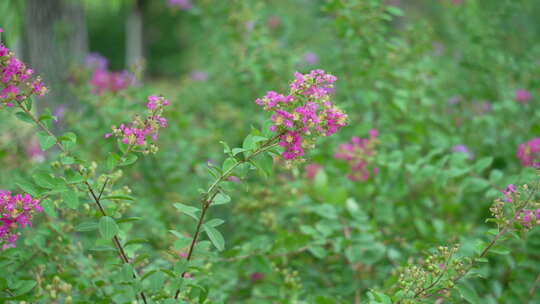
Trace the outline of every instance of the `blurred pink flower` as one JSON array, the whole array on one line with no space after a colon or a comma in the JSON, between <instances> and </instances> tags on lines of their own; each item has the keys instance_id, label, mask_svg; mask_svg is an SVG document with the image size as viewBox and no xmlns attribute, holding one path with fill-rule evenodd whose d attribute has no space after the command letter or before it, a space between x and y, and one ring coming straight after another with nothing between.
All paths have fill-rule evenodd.
<instances>
[{"instance_id":1,"label":"blurred pink flower","mask_svg":"<svg viewBox=\"0 0 540 304\"><path fill-rule=\"evenodd\" d=\"M315 178L316 174L319 172L322 167L321 165L315 163L311 163L311 164L306 165L304 169L305 170L304 177L311 180Z\"/></svg>"},{"instance_id":2,"label":"blurred pink flower","mask_svg":"<svg viewBox=\"0 0 540 304\"><path fill-rule=\"evenodd\" d=\"M527 104L531 97L531 96L530 92L524 89L516 89L515 92L515 101L519 103L525 104L526 102Z\"/></svg>"},{"instance_id":3,"label":"blurred pink flower","mask_svg":"<svg viewBox=\"0 0 540 304\"><path fill-rule=\"evenodd\" d=\"M167 0L167 4L171 7L175 7L180 9L183 10L188 10L192 9L192 4L190 0Z\"/></svg>"}]
</instances>

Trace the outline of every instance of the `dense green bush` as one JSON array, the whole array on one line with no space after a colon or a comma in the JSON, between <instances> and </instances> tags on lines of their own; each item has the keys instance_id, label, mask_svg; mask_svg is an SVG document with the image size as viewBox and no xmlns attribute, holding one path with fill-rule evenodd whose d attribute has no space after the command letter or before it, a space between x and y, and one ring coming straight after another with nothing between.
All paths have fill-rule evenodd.
<instances>
[{"instance_id":1,"label":"dense green bush","mask_svg":"<svg viewBox=\"0 0 540 304\"><path fill-rule=\"evenodd\" d=\"M148 80L133 85L131 74L96 73L95 66L73 67L68 85L79 103L36 113L42 91L19 81L20 75L1 81L0 106L0 188L39 200L44 212L33 212L31 228L7 221L21 215L6 206L15 199L0 192L0 242L10 246L6 231L20 234L14 245L0 251L0 301L15 303L303 303L540 303L539 229L538 163L540 154L539 65L540 45L538 41L540 3L531 0L395 1L367 0L222 1L198 0L189 11L180 11L156 0L148 7L148 31L154 34L147 51ZM327 85L322 98L292 90L297 103L329 98L348 115L347 126L327 137L312 130L315 147L305 147L304 160L286 161L281 155L294 139L286 137L299 126L269 130L276 121L256 100L272 90L286 95L295 72L306 73L320 68L337 77L334 90ZM90 36L93 48L110 57L115 70L122 66L119 51L108 43L119 33L103 25L120 21L122 6L104 8L88 4ZM120 128L110 134L112 126L132 121L139 112L138 126L160 136L139 145ZM0 48L1 71L11 64ZM111 86L113 77L125 77L126 85ZM3 91L12 84L20 88L21 93ZM169 120L164 129L158 116ZM330 117L317 116L328 124Z\"/></svg>"}]
</instances>

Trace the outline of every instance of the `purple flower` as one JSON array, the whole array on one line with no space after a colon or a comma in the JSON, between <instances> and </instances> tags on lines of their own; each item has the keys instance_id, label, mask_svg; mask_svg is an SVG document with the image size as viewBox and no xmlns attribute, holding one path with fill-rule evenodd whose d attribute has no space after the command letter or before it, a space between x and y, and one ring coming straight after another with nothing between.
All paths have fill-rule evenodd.
<instances>
[{"instance_id":1,"label":"purple flower","mask_svg":"<svg viewBox=\"0 0 540 304\"><path fill-rule=\"evenodd\" d=\"M94 70L98 69L101 70L107 70L108 65L108 61L105 57L98 53L91 53L86 56L85 60L85 64L89 69Z\"/></svg>"},{"instance_id":2,"label":"purple flower","mask_svg":"<svg viewBox=\"0 0 540 304\"><path fill-rule=\"evenodd\" d=\"M256 283L257 282L264 279L265 276L264 273L258 272L254 272L250 275L250 279L252 283Z\"/></svg>"},{"instance_id":3,"label":"purple flower","mask_svg":"<svg viewBox=\"0 0 540 304\"><path fill-rule=\"evenodd\" d=\"M65 114L66 110L66 107L62 104L56 107L53 112L53 116L57 118L55 118L55 123L60 123L63 118Z\"/></svg>"},{"instance_id":4,"label":"purple flower","mask_svg":"<svg viewBox=\"0 0 540 304\"><path fill-rule=\"evenodd\" d=\"M208 74L204 71L200 70L195 70L190 73L190 78L195 81L200 81L202 82L207 81L208 77Z\"/></svg>"},{"instance_id":5,"label":"purple flower","mask_svg":"<svg viewBox=\"0 0 540 304\"><path fill-rule=\"evenodd\" d=\"M516 192L515 186L513 184L509 184L503 192L502 190L502 193L505 199L503 199L507 202L511 203L512 201L511 195Z\"/></svg>"},{"instance_id":6,"label":"purple flower","mask_svg":"<svg viewBox=\"0 0 540 304\"><path fill-rule=\"evenodd\" d=\"M454 105L458 104L461 100L462 99L458 96L453 96L448 100L448 104L450 105Z\"/></svg>"},{"instance_id":7,"label":"purple flower","mask_svg":"<svg viewBox=\"0 0 540 304\"><path fill-rule=\"evenodd\" d=\"M452 147L452 152L457 153L462 153L466 154L468 159L474 159L474 153L471 152L467 146L462 144L459 144Z\"/></svg>"},{"instance_id":8,"label":"purple flower","mask_svg":"<svg viewBox=\"0 0 540 304\"><path fill-rule=\"evenodd\" d=\"M226 179L229 181L234 183L238 183L237 184L241 182L240 178L236 176L230 176Z\"/></svg>"},{"instance_id":9,"label":"purple flower","mask_svg":"<svg viewBox=\"0 0 540 304\"><path fill-rule=\"evenodd\" d=\"M319 59L317 55L315 53L311 52L308 52L303 55L303 62L304 62L310 65L315 65L319 63Z\"/></svg>"}]
</instances>

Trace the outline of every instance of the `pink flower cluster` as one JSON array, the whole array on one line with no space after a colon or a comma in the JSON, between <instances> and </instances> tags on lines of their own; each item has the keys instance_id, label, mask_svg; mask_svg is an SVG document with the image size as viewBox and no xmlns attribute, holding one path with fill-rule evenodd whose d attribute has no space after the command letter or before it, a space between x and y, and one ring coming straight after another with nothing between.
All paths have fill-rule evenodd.
<instances>
[{"instance_id":1,"label":"pink flower cluster","mask_svg":"<svg viewBox=\"0 0 540 304\"><path fill-rule=\"evenodd\" d=\"M17 228L22 227L32 226L31 218L34 214L43 211L39 201L33 199L30 195L26 194L22 195L22 194L13 195L8 191L0 190L0 244L2 245L2 249L10 248L14 248L18 235Z\"/></svg>"},{"instance_id":2,"label":"pink flower cluster","mask_svg":"<svg viewBox=\"0 0 540 304\"><path fill-rule=\"evenodd\" d=\"M279 143L284 149L282 156L287 160L301 158L304 154L304 148L313 147L315 136L328 136L336 133L338 129L346 125L347 115L333 104L330 100L330 95L334 90L335 76L327 74L322 70L314 70L307 74L295 73L295 79L290 85L289 95L283 95L273 91L268 92L265 97L255 100L265 110L273 113L271 117L273 124L270 128L271 131L280 134Z\"/></svg>"},{"instance_id":3,"label":"pink flower cluster","mask_svg":"<svg viewBox=\"0 0 540 304\"><path fill-rule=\"evenodd\" d=\"M521 220L522 225L526 226L539 225L540 223L540 209L535 209L537 210L523 210L521 215L520 215L518 219Z\"/></svg>"},{"instance_id":4,"label":"pink flower cluster","mask_svg":"<svg viewBox=\"0 0 540 304\"><path fill-rule=\"evenodd\" d=\"M92 53L85 58L85 63L89 69L93 71L90 81L90 85L92 86L92 93L99 96L105 92L117 92L126 89L135 82L135 78L133 74L127 71L118 71L116 72L108 71L106 58L96 53Z\"/></svg>"},{"instance_id":5,"label":"pink flower cluster","mask_svg":"<svg viewBox=\"0 0 540 304\"><path fill-rule=\"evenodd\" d=\"M520 161L521 165L525 167L540 167L540 138L535 138L529 141L518 145L517 156Z\"/></svg>"},{"instance_id":6,"label":"pink flower cluster","mask_svg":"<svg viewBox=\"0 0 540 304\"><path fill-rule=\"evenodd\" d=\"M515 101L519 103L525 104L526 102L527 104L531 97L531 96L530 92L524 89L516 89L515 92Z\"/></svg>"},{"instance_id":7,"label":"pink flower cluster","mask_svg":"<svg viewBox=\"0 0 540 304\"><path fill-rule=\"evenodd\" d=\"M517 192L515 187L513 184L509 184L506 188L506 189L502 191L502 193L504 197L504 201L510 203L513 201L512 198L512 194L516 193Z\"/></svg>"},{"instance_id":8,"label":"pink flower cluster","mask_svg":"<svg viewBox=\"0 0 540 304\"><path fill-rule=\"evenodd\" d=\"M137 146L145 148L148 148L147 138L150 137L153 141L157 140L159 133L159 129L167 127L167 122L166 118L162 117L163 110L165 106L169 105L169 101L163 97L159 96L152 96L147 96L147 109L148 113L144 119L140 116L136 115L133 121L129 124L122 124L118 127L114 126L112 128L112 132L105 134L105 139L113 136L121 138L122 143L132 146Z\"/></svg>"},{"instance_id":9,"label":"pink flower cluster","mask_svg":"<svg viewBox=\"0 0 540 304\"><path fill-rule=\"evenodd\" d=\"M13 101L21 101L34 94L41 96L47 93L47 89L39 77L33 79L33 70L26 67L22 62L17 59L11 51L0 42L0 81L1 85L0 96L0 103L2 103L9 107L13 107Z\"/></svg>"},{"instance_id":10,"label":"pink flower cluster","mask_svg":"<svg viewBox=\"0 0 540 304\"><path fill-rule=\"evenodd\" d=\"M178 8L182 10L189 10L192 8L192 4L190 0L167 0L168 7L169 6Z\"/></svg>"},{"instance_id":11,"label":"pink flower cluster","mask_svg":"<svg viewBox=\"0 0 540 304\"><path fill-rule=\"evenodd\" d=\"M375 167L371 169L371 164L376 153L375 149L378 142L377 135L378 137L378 132L375 128L369 131L369 138L365 138L353 137L351 142L339 145L337 152L334 155L336 159L342 159L347 161L350 167L351 172L349 173L348 178L353 181L365 181L369 178L371 173L375 175L379 172L379 168Z\"/></svg>"}]
</instances>

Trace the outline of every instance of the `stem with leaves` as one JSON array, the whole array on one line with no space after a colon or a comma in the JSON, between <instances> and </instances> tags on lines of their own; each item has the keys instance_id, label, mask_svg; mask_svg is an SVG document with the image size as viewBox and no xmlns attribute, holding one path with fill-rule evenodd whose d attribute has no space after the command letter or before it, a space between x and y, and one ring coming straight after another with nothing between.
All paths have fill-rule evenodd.
<instances>
[{"instance_id":1,"label":"stem with leaves","mask_svg":"<svg viewBox=\"0 0 540 304\"><path fill-rule=\"evenodd\" d=\"M64 155L67 156L70 154L68 150L60 140L51 132L47 126L34 115L21 101L17 101L18 107L42 130L49 136L55 139L55 144ZM98 195L86 178L83 183L86 187L91 197L95 203L100 213L103 217L107 215L105 210L101 202L101 198L105 188L108 182L108 178L104 183ZM112 239L113 244L114 244L119 256L120 260L125 264L130 264L129 259L121 242L119 238L115 235ZM77 172L84 178L84 173L80 166L76 166L71 167ZM142 290L139 294L145 304L147 303L146 296ZM134 271L133 276L136 277L138 276L137 271L133 267Z\"/></svg>"},{"instance_id":2,"label":"stem with leaves","mask_svg":"<svg viewBox=\"0 0 540 304\"><path fill-rule=\"evenodd\" d=\"M215 198L220 192L219 186L225 179L229 177L234 170L239 166L243 164L248 163L253 160L256 156L273 148L278 145L278 140L282 133L280 133L264 142L260 147L247 156L243 160L239 160L233 165L218 176L202 196L201 203L201 211L191 243L188 252L186 259L188 261L192 260L193 253L206 215L208 210ZM177 299L181 290L177 288L174 298ZM182 275L184 278L185 272Z\"/></svg>"},{"instance_id":3,"label":"stem with leaves","mask_svg":"<svg viewBox=\"0 0 540 304\"><path fill-rule=\"evenodd\" d=\"M465 271L461 274L451 279L454 284L456 283L471 271L480 259L484 258L498 241L511 230L517 220L518 220L516 216L513 216L495 236L484 248L478 256L473 259ZM540 186L540 178L537 183L533 189L532 189L524 203L522 204L516 209L514 214L519 214L527 207L531 200L538 191ZM414 295L413 300L419 297L426 298L431 296L437 292L446 288L439 289L431 292L429 294L425 293L432 288L436 286L436 284L429 284L431 285L419 292ZM532 288L534 288L540 280L540 274L537 279ZM439 280L435 281L438 282Z\"/></svg>"}]
</instances>

